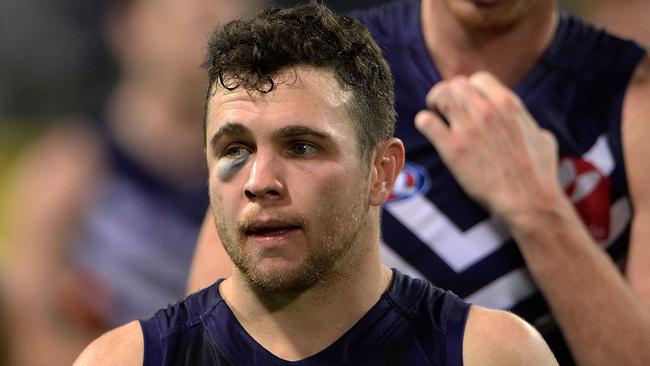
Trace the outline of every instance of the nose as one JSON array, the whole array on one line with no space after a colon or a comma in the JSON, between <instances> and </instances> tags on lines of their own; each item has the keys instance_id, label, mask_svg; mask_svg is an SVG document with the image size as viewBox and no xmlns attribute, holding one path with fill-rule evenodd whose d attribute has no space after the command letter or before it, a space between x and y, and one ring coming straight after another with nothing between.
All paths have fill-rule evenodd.
<instances>
[{"instance_id":1,"label":"nose","mask_svg":"<svg viewBox=\"0 0 650 366\"><path fill-rule=\"evenodd\" d=\"M244 193L247 198L252 201L273 200L280 200L284 198L286 194L286 188L281 177L282 168L280 163L271 158L267 158L258 153L252 165L248 179L244 186Z\"/></svg>"}]
</instances>

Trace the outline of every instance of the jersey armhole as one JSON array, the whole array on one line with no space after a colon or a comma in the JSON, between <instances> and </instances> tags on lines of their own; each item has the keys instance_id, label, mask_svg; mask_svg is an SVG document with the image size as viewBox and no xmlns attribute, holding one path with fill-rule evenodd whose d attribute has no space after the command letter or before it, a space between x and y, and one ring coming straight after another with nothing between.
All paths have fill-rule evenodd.
<instances>
[{"instance_id":1,"label":"jersey armhole","mask_svg":"<svg viewBox=\"0 0 650 366\"><path fill-rule=\"evenodd\" d=\"M146 321L140 320L139 322L142 330L144 345L143 366L152 365L158 366L163 364L162 356L163 352L162 341L156 319L153 318Z\"/></svg>"},{"instance_id":2,"label":"jersey armhole","mask_svg":"<svg viewBox=\"0 0 650 366\"><path fill-rule=\"evenodd\" d=\"M471 305L463 302L458 299L448 313L446 334L445 349L447 365L452 366L463 366L463 346L464 332L466 327L466 323L469 311Z\"/></svg>"}]
</instances>

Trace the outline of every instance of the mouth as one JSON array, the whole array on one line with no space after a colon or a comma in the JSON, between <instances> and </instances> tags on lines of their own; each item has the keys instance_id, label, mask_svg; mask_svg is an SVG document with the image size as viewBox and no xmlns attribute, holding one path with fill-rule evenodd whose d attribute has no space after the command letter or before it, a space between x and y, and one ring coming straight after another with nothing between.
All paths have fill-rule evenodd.
<instances>
[{"instance_id":1,"label":"mouth","mask_svg":"<svg viewBox=\"0 0 650 366\"><path fill-rule=\"evenodd\" d=\"M499 1L495 0L474 0L474 4L475 3L479 6L494 6Z\"/></svg>"},{"instance_id":2,"label":"mouth","mask_svg":"<svg viewBox=\"0 0 650 366\"><path fill-rule=\"evenodd\" d=\"M243 231L246 236L258 239L276 240L285 238L292 233L302 229L300 225L274 220L270 220L266 221L257 221L245 226Z\"/></svg>"}]
</instances>

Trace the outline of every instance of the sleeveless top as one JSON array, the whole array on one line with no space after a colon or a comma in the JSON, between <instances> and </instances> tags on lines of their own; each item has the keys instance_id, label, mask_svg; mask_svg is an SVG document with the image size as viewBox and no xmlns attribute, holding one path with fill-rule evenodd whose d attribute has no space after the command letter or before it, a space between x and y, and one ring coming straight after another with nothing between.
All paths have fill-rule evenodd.
<instances>
[{"instance_id":1,"label":"sleeveless top","mask_svg":"<svg viewBox=\"0 0 650 366\"><path fill-rule=\"evenodd\" d=\"M305 365L462 365L462 341L469 305L454 295L435 287L426 281L411 278L393 269L393 279L389 288L372 308L350 329L331 345L314 355L299 361L288 361L278 358L260 345L245 331L219 293L220 281L174 305L159 311L153 318L141 322L144 338L144 365Z\"/></svg>"},{"instance_id":2,"label":"sleeveless top","mask_svg":"<svg viewBox=\"0 0 650 366\"><path fill-rule=\"evenodd\" d=\"M441 77L425 45L421 29L420 0L393 3L352 14L368 27L380 46L391 67L395 84L397 119L396 135L405 143L407 163L389 200L385 205L382 226L382 256L385 263L413 276L426 278L438 286L452 291L468 302L512 311L537 326L563 363L562 353L567 353L545 301L529 275L522 257L505 226L480 207L464 193L427 139L416 130L413 123L415 113L425 108L425 95ZM618 39L561 11L558 25L551 44L534 67L519 83L514 90L540 125L557 136L560 154L559 179L598 244L604 247L614 260L622 264L627 254L631 211L621 143L621 113L624 94L633 71L646 51L632 42Z\"/></svg>"}]
</instances>

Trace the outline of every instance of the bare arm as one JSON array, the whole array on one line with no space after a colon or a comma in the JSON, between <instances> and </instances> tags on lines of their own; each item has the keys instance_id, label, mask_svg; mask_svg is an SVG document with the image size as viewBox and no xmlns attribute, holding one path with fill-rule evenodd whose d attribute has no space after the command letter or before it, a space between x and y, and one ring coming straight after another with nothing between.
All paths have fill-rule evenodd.
<instances>
[{"instance_id":1,"label":"bare arm","mask_svg":"<svg viewBox=\"0 0 650 366\"><path fill-rule=\"evenodd\" d=\"M593 240L557 181L557 156L555 139L548 132L540 129L516 96L487 73L478 73L467 79L460 78L436 85L427 97L427 105L442 112L450 122L450 128L432 111L421 112L416 119L417 126L433 143L459 182L470 195L506 222L522 253L530 271L549 304L578 363L584 365L650 365L650 317L648 287L650 251L647 242L650 225L648 218L648 169L642 167L648 159L650 135L650 118L648 82L637 81L631 86L626 99L624 117L625 156L630 173L630 189L635 211L627 282L607 255Z\"/></svg>"},{"instance_id":2,"label":"bare arm","mask_svg":"<svg viewBox=\"0 0 650 366\"><path fill-rule=\"evenodd\" d=\"M200 231L188 279L187 290L188 294L198 291L210 285L217 279L229 277L232 271L232 262L222 245L218 236L212 214L210 210L208 210Z\"/></svg>"},{"instance_id":3,"label":"bare arm","mask_svg":"<svg viewBox=\"0 0 650 366\"><path fill-rule=\"evenodd\" d=\"M110 331L106 333L94 341L82 352L72 366L97 365L131 365L138 366L143 364L144 356L144 341L141 327L138 321L133 321L125 325Z\"/></svg>"},{"instance_id":4,"label":"bare arm","mask_svg":"<svg viewBox=\"0 0 650 366\"><path fill-rule=\"evenodd\" d=\"M650 57L649 55L637 71L633 82L627 92L625 100L623 116L624 120L622 132L623 136L623 146L631 198L634 203L634 215L632 223L629 254L626 271L626 276L635 292L640 296L644 303L650 305L650 169L648 165L650 153Z\"/></svg>"},{"instance_id":5,"label":"bare arm","mask_svg":"<svg viewBox=\"0 0 650 366\"><path fill-rule=\"evenodd\" d=\"M463 343L463 363L468 366L477 365L487 366L492 365L506 366L511 365L558 365L551 351L539 333L530 325L515 315L504 311L492 310L472 305L467 321Z\"/></svg>"}]
</instances>

